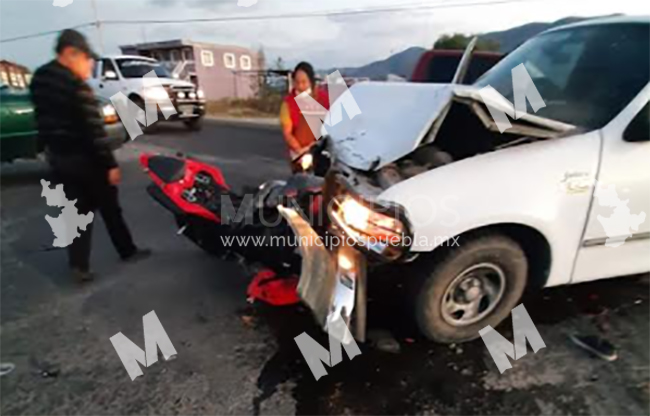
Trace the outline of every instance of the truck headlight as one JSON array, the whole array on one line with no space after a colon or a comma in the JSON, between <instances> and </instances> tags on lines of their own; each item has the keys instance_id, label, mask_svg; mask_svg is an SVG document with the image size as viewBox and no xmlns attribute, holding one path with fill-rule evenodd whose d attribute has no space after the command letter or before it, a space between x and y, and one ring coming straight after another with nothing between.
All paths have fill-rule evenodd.
<instances>
[{"instance_id":1,"label":"truck headlight","mask_svg":"<svg viewBox=\"0 0 650 416\"><path fill-rule=\"evenodd\" d=\"M160 87L151 87L153 88L148 88L144 90L144 95L145 99L156 101L161 100L169 99L169 96L167 92L164 88Z\"/></svg>"},{"instance_id":2,"label":"truck headlight","mask_svg":"<svg viewBox=\"0 0 650 416\"><path fill-rule=\"evenodd\" d=\"M310 153L306 153L300 158L299 163L303 171L308 171L313 165L313 155Z\"/></svg>"},{"instance_id":3,"label":"truck headlight","mask_svg":"<svg viewBox=\"0 0 650 416\"><path fill-rule=\"evenodd\" d=\"M199 99L204 99L205 97L204 91L202 89L198 89L196 94Z\"/></svg>"},{"instance_id":4,"label":"truck headlight","mask_svg":"<svg viewBox=\"0 0 650 416\"><path fill-rule=\"evenodd\" d=\"M358 245L389 260L396 260L406 252L412 241L409 222L403 208L395 204L387 205L380 203L367 201L359 196L349 193L345 193L334 198L329 210L330 217L335 226L339 228Z\"/></svg>"},{"instance_id":5,"label":"truck headlight","mask_svg":"<svg viewBox=\"0 0 650 416\"><path fill-rule=\"evenodd\" d=\"M105 124L110 124L114 123L118 121L118 117L115 109L112 104L107 104L102 107L102 112L104 119Z\"/></svg>"}]
</instances>

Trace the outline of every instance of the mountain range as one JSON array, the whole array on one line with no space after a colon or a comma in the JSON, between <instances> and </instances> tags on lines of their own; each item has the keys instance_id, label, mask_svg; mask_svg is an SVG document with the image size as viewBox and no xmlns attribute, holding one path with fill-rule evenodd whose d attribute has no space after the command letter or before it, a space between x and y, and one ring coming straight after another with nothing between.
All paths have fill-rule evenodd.
<instances>
[{"instance_id":1,"label":"mountain range","mask_svg":"<svg viewBox=\"0 0 650 416\"><path fill-rule=\"evenodd\" d=\"M420 57L427 49L420 47L410 47L385 59L373 62L360 67L352 67L338 68L343 76L350 77L368 77L374 80L384 80L390 74L409 79ZM582 21L592 18L568 17L552 22L536 22L523 25L502 31L491 32L479 35L479 38L491 40L498 42L500 52L508 53L530 38L546 30L559 26ZM335 69L321 71L326 74L333 72Z\"/></svg>"}]
</instances>

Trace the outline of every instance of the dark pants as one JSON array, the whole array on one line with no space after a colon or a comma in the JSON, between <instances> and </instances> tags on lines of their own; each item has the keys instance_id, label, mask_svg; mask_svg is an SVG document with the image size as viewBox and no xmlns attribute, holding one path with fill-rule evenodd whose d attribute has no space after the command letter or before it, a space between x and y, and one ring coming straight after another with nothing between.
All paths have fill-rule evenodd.
<instances>
[{"instance_id":1,"label":"dark pants","mask_svg":"<svg viewBox=\"0 0 650 416\"><path fill-rule=\"evenodd\" d=\"M118 188L109 184L107 177L108 173L104 170L96 171L86 171L66 172L53 167L55 180L64 185L64 192L68 200L77 199L76 206L80 214L85 214L92 211L99 211L107 228L110 238L120 257L125 258L133 254L137 250L129 230L124 220L118 198ZM80 235L68 247L69 263L71 267L85 271L89 270L93 223L97 221L95 217L85 230L79 230Z\"/></svg>"}]
</instances>

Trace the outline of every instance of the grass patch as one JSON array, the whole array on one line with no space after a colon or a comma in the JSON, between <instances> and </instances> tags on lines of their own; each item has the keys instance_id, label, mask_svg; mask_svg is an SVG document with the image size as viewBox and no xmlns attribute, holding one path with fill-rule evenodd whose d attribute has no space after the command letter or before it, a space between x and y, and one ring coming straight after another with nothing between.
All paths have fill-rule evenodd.
<instances>
[{"instance_id":1,"label":"grass patch","mask_svg":"<svg viewBox=\"0 0 650 416\"><path fill-rule=\"evenodd\" d=\"M267 97L242 99L228 98L215 101L210 101L206 103L206 110L207 114L217 116L239 118L252 118L263 117L267 118L274 117L279 117L280 107L282 102L282 98L278 93Z\"/></svg>"}]
</instances>

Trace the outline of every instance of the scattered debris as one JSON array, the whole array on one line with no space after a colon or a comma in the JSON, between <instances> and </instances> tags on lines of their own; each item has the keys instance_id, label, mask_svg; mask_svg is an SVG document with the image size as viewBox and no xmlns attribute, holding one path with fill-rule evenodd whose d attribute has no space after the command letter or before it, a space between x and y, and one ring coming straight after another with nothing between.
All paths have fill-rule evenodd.
<instances>
[{"instance_id":1,"label":"scattered debris","mask_svg":"<svg viewBox=\"0 0 650 416\"><path fill-rule=\"evenodd\" d=\"M253 328L255 325L254 317L251 315L242 315L241 318L243 325L249 328Z\"/></svg>"},{"instance_id":2,"label":"scattered debris","mask_svg":"<svg viewBox=\"0 0 650 416\"><path fill-rule=\"evenodd\" d=\"M33 357L29 359L31 364L35 369L35 373L40 375L44 378L54 378L58 376L60 372L60 367L57 365L50 362L37 360L37 359Z\"/></svg>"},{"instance_id":3,"label":"scattered debris","mask_svg":"<svg viewBox=\"0 0 650 416\"><path fill-rule=\"evenodd\" d=\"M208 322L210 320L201 312L197 312L195 315L196 318L198 322L203 324Z\"/></svg>"},{"instance_id":4,"label":"scattered debris","mask_svg":"<svg viewBox=\"0 0 650 416\"><path fill-rule=\"evenodd\" d=\"M255 300L259 300L275 306L295 305L299 303L300 299L297 294L297 288L299 277L296 275L285 276L277 275L273 270L265 268L257 272L253 278L247 289L247 301L252 304Z\"/></svg>"},{"instance_id":5,"label":"scattered debris","mask_svg":"<svg viewBox=\"0 0 650 416\"><path fill-rule=\"evenodd\" d=\"M615 361L618 357L616 347L607 340L600 337L591 335L587 336L571 335L570 336L571 341L578 346L584 349L593 355L607 361Z\"/></svg>"},{"instance_id":6,"label":"scattered debris","mask_svg":"<svg viewBox=\"0 0 650 416\"><path fill-rule=\"evenodd\" d=\"M53 368L55 367L48 369L46 369L41 371L41 376L44 378L54 378L58 377L59 373L60 372L58 368Z\"/></svg>"},{"instance_id":7,"label":"scattered debris","mask_svg":"<svg viewBox=\"0 0 650 416\"><path fill-rule=\"evenodd\" d=\"M15 365L11 363L0 363L0 377L3 376L7 375L12 372L15 368Z\"/></svg>"},{"instance_id":8,"label":"scattered debris","mask_svg":"<svg viewBox=\"0 0 650 416\"><path fill-rule=\"evenodd\" d=\"M383 330L372 330L368 332L368 340L379 350L384 352L393 353L400 353L400 345L390 332Z\"/></svg>"}]
</instances>

